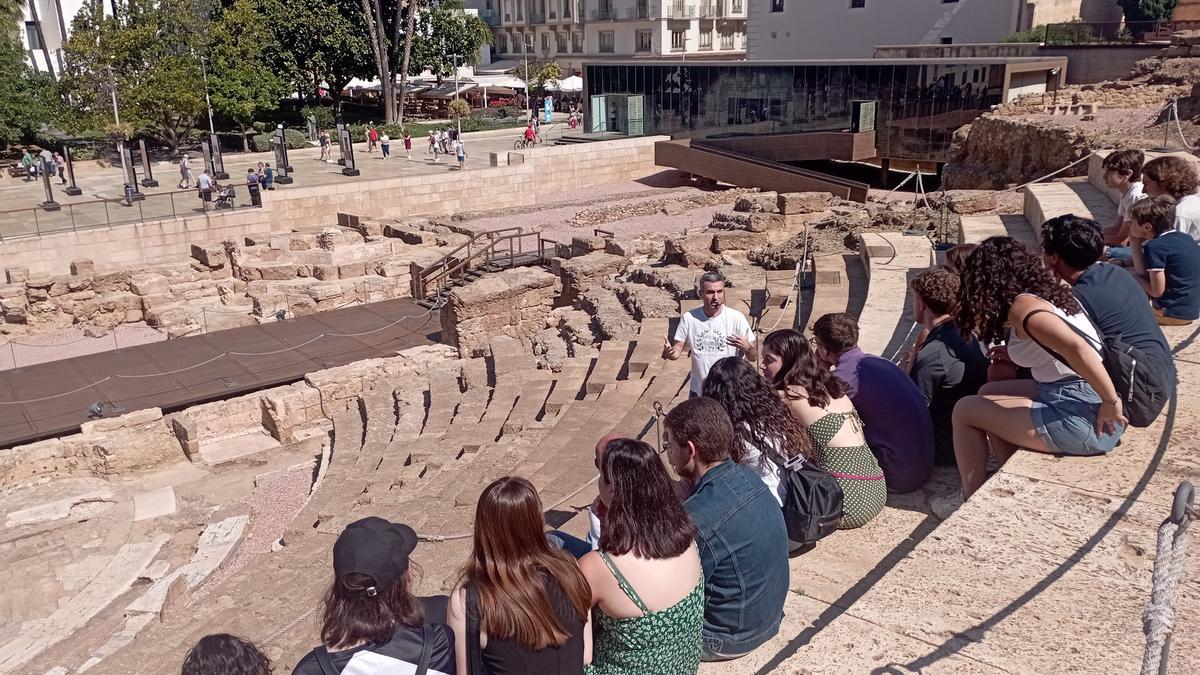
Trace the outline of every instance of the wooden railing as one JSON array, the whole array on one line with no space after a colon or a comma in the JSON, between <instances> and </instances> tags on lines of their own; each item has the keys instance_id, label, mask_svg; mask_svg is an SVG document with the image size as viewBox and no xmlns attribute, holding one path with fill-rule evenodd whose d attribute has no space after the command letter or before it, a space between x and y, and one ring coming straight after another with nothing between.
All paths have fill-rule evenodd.
<instances>
[{"instance_id":1,"label":"wooden railing","mask_svg":"<svg viewBox=\"0 0 1200 675\"><path fill-rule=\"evenodd\" d=\"M411 271L412 295L416 300L427 299L470 271L494 264L508 268L531 262L544 265L553 254L547 255L547 243L551 251L557 246L557 242L541 236L540 232L525 233L519 226L477 233L468 240L428 266L420 267L414 263Z\"/></svg>"}]
</instances>

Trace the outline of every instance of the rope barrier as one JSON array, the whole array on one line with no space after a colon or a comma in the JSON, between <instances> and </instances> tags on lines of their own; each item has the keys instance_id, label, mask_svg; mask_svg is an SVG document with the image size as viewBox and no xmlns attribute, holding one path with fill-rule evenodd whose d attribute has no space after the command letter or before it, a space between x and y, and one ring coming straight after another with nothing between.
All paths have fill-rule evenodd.
<instances>
[{"instance_id":1,"label":"rope barrier","mask_svg":"<svg viewBox=\"0 0 1200 675\"><path fill-rule=\"evenodd\" d=\"M140 379L172 375L201 367L224 357L243 356L265 356L297 350L324 338L331 337L356 337L370 334L385 330L407 320L428 317L442 305L436 302L426 313L415 315L406 315L379 328L359 333L322 333L298 345L288 347L283 349L257 353L247 352L226 351L196 364L169 371L145 374L114 374L92 383L67 392L31 399L8 401L0 401L0 405L20 405L40 402L71 395L97 386L113 379Z\"/></svg>"},{"instance_id":2,"label":"rope barrier","mask_svg":"<svg viewBox=\"0 0 1200 675\"><path fill-rule=\"evenodd\" d=\"M1183 132L1178 112L1177 99L1172 99L1169 105L1169 117L1173 118L1175 127L1180 138L1185 147L1189 150L1196 150L1196 147L1189 144Z\"/></svg>"},{"instance_id":3,"label":"rope barrier","mask_svg":"<svg viewBox=\"0 0 1200 675\"><path fill-rule=\"evenodd\" d=\"M1164 675L1167 671L1170 644L1174 626L1176 601L1186 564L1188 538L1185 533L1192 519L1200 517L1200 512L1194 506L1194 488L1189 482L1183 481L1176 490L1172 513L1159 527L1157 539L1157 553L1152 575L1152 585L1151 596L1143 615L1143 629L1146 636L1146 644L1142 662L1141 675Z\"/></svg>"}]
</instances>

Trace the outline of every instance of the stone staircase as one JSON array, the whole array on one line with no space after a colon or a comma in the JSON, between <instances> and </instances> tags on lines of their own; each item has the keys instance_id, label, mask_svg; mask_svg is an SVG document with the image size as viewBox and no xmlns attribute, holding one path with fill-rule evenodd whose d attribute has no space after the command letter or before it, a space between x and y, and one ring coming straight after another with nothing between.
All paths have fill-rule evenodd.
<instances>
[{"instance_id":1,"label":"stone staircase","mask_svg":"<svg viewBox=\"0 0 1200 675\"><path fill-rule=\"evenodd\" d=\"M448 591L470 544L469 536L478 494L494 478L513 473L528 476L539 488L551 522L582 534L587 525L577 514L595 497L593 446L607 432L656 440L653 430L655 403L668 410L680 396L687 397L688 361L664 362L659 355L668 320L644 321L636 341L606 343L595 358L571 357L559 373L535 369L528 347L511 338L493 338L488 357L450 361L420 382L378 382L359 396L354 407L333 414L333 440L328 462L319 471L319 487L284 535L283 547L206 588L208 600L188 608L185 616L164 616L162 622L145 627L136 641L104 660L95 672L170 672L179 664L152 658L151 654L182 654L193 641L210 632L227 631L250 636L268 647L280 669L288 670L316 641L320 597L329 578L329 557L333 541L346 523L371 514L408 523L428 539L414 555L424 574L421 592L431 594Z\"/></svg>"}]
</instances>

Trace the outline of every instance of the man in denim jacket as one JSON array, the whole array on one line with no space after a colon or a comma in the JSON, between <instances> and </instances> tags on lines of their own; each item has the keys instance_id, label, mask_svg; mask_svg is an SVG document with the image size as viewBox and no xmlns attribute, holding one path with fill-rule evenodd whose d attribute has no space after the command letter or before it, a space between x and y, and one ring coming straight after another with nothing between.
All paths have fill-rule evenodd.
<instances>
[{"instance_id":1,"label":"man in denim jacket","mask_svg":"<svg viewBox=\"0 0 1200 675\"><path fill-rule=\"evenodd\" d=\"M703 568L706 604L705 608L703 661L719 661L742 657L778 633L789 580L787 532L780 507L759 476L750 469L734 462L729 455L737 442L731 422L721 405L711 399L701 397L682 402L665 417L665 440L668 460L687 486L685 506L699 530L697 540Z\"/></svg>"}]
</instances>

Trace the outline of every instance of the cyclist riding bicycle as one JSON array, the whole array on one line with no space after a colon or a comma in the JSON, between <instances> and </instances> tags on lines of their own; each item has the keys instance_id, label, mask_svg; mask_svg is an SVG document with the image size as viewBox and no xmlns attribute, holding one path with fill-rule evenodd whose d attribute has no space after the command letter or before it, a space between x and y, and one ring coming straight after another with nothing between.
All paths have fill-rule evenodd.
<instances>
[{"instance_id":1,"label":"cyclist riding bicycle","mask_svg":"<svg viewBox=\"0 0 1200 675\"><path fill-rule=\"evenodd\" d=\"M524 133L524 139L526 143L532 145L535 140L535 135L536 133L531 122L527 127Z\"/></svg>"}]
</instances>

